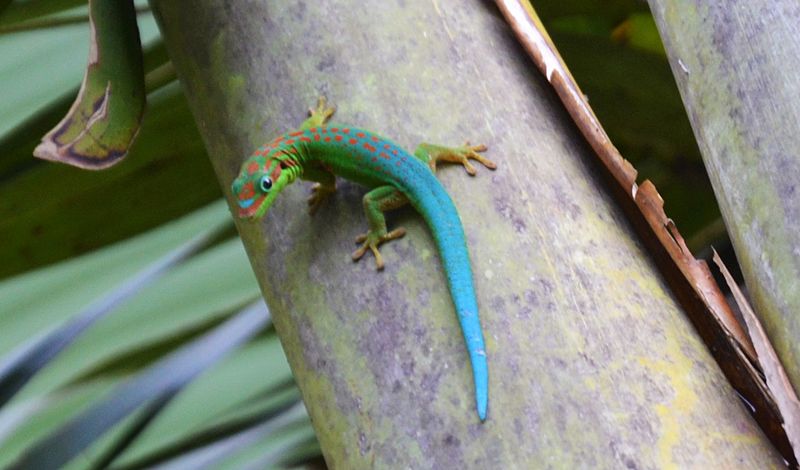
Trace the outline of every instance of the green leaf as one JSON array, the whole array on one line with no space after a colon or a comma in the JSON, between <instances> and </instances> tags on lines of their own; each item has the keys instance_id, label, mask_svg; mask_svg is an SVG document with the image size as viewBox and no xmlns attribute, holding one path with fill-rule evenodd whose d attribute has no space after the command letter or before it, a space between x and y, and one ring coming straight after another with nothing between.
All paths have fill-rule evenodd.
<instances>
[{"instance_id":1,"label":"green leaf","mask_svg":"<svg viewBox=\"0 0 800 470\"><path fill-rule=\"evenodd\" d=\"M134 379L116 388L107 399L95 404L29 449L9 468L14 469L57 469L68 462L101 435L142 405L159 396L179 390L230 350L250 338L267 324L269 315L262 301L246 309L207 335L165 358Z\"/></svg>"},{"instance_id":2,"label":"green leaf","mask_svg":"<svg viewBox=\"0 0 800 470\"><path fill-rule=\"evenodd\" d=\"M89 306L66 323L42 337L31 340L23 344L0 362L0 407L14 395L42 368L54 357L70 344L88 328L97 321L115 309L118 305L134 296L144 287L154 282L169 269L204 247L217 236L222 229L228 226L228 223L212 227L156 261Z\"/></svg>"},{"instance_id":3,"label":"green leaf","mask_svg":"<svg viewBox=\"0 0 800 470\"><path fill-rule=\"evenodd\" d=\"M0 181L0 237L7 248L0 253L0 277L88 251L181 216L188 211L219 198L220 191L178 83L175 81L150 95L149 112L143 123L142 133L131 151L131 158L102 173L84 171L68 166L42 162L10 174L7 181ZM43 188L47 188L48 198L32 197ZM162 132L169 127L170 133Z\"/></svg>"},{"instance_id":4,"label":"green leaf","mask_svg":"<svg viewBox=\"0 0 800 470\"><path fill-rule=\"evenodd\" d=\"M133 2L116 0L90 0L91 37L90 42L89 62L78 97L66 117L43 138L42 142L34 151L34 155L40 158L61 162L87 169L98 169L105 168L115 163L125 156L139 129L145 106L145 91L141 47Z\"/></svg>"},{"instance_id":5,"label":"green leaf","mask_svg":"<svg viewBox=\"0 0 800 470\"><path fill-rule=\"evenodd\" d=\"M86 4L86 0L39 0L17 1L11 0L10 4L5 10L1 10L0 19L0 26L6 26L12 24L19 23L60 13Z\"/></svg>"}]
</instances>

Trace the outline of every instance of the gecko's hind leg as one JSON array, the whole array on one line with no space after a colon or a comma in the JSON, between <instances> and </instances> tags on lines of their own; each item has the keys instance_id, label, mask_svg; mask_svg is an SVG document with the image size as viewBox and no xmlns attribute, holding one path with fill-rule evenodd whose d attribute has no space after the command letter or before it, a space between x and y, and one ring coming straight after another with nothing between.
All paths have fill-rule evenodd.
<instances>
[{"instance_id":1,"label":"gecko's hind leg","mask_svg":"<svg viewBox=\"0 0 800 470\"><path fill-rule=\"evenodd\" d=\"M365 254L367 250L371 250L376 260L376 266L379 271L384 268L384 262L378 249L379 245L387 241L402 237L405 233L405 228L398 228L389 232L387 230L384 212L390 210L398 208L408 203L406 196L395 187L387 185L376 188L366 194L363 199L364 210L368 220L369 231L357 237L356 242L363 244L352 255L353 260L357 261Z\"/></svg>"},{"instance_id":2,"label":"gecko's hind leg","mask_svg":"<svg viewBox=\"0 0 800 470\"><path fill-rule=\"evenodd\" d=\"M439 162L460 163L472 177L478 172L469 160L473 160L477 161L486 167L492 170L496 169L497 165L492 161L479 154L488 148L484 145L479 145L471 146L468 142L460 147L447 147L426 143L421 143L414 152L414 156L426 163L434 173Z\"/></svg>"}]
</instances>

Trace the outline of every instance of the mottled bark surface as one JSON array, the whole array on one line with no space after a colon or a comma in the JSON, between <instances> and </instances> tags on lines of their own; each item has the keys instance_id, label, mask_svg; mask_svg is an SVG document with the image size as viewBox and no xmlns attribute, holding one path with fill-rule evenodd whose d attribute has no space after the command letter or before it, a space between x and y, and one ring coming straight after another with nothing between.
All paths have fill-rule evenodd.
<instances>
[{"instance_id":1,"label":"mottled bark surface","mask_svg":"<svg viewBox=\"0 0 800 470\"><path fill-rule=\"evenodd\" d=\"M439 176L456 201L468 236L490 363L489 419L481 425L475 415L470 367L436 250L421 218L410 209L398 211L389 224L408 228L406 237L383 248L387 269L378 274L370 258L354 264L349 259L354 237L365 228L360 188L341 181L338 194L312 218L305 212L308 184L296 184L287 191L261 223L238 224L327 459L333 468L558 468L769 467L780 462L744 410L605 193L583 143L550 90L525 57L491 3L474 1L244 2L170 0L152 2L225 192L244 157L261 142L299 123L317 95L324 94L338 106L337 120L379 131L411 149L422 140L456 145L466 139L487 144L500 169L470 179L461 168L442 168Z\"/></svg>"},{"instance_id":2,"label":"mottled bark surface","mask_svg":"<svg viewBox=\"0 0 800 470\"><path fill-rule=\"evenodd\" d=\"M796 0L761 0L742 2L668 1L650 0L652 7L699 144L754 305L772 340L796 389L800 390L800 216L800 76L800 6Z\"/></svg>"}]
</instances>

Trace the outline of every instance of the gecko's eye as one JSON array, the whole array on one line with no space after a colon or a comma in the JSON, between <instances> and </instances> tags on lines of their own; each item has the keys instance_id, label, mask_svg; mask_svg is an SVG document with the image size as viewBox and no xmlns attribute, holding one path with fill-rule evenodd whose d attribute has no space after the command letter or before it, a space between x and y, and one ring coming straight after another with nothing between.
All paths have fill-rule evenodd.
<instances>
[{"instance_id":1,"label":"gecko's eye","mask_svg":"<svg viewBox=\"0 0 800 470\"><path fill-rule=\"evenodd\" d=\"M259 182L260 188L264 193L268 192L271 188L273 184L272 180L268 176L264 175L266 176L262 176Z\"/></svg>"}]
</instances>

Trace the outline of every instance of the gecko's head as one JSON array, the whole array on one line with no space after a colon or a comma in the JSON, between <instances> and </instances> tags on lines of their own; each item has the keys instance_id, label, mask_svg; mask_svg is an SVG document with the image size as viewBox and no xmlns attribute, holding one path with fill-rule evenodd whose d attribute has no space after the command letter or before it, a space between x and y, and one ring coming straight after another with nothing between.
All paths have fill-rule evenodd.
<instances>
[{"instance_id":1,"label":"gecko's head","mask_svg":"<svg viewBox=\"0 0 800 470\"><path fill-rule=\"evenodd\" d=\"M238 176L232 184L232 191L239 207L239 217L253 219L261 218L272 204L277 196L291 180L290 171L282 171L285 169L283 163L277 159L256 154L247 159L242 166Z\"/></svg>"}]
</instances>

